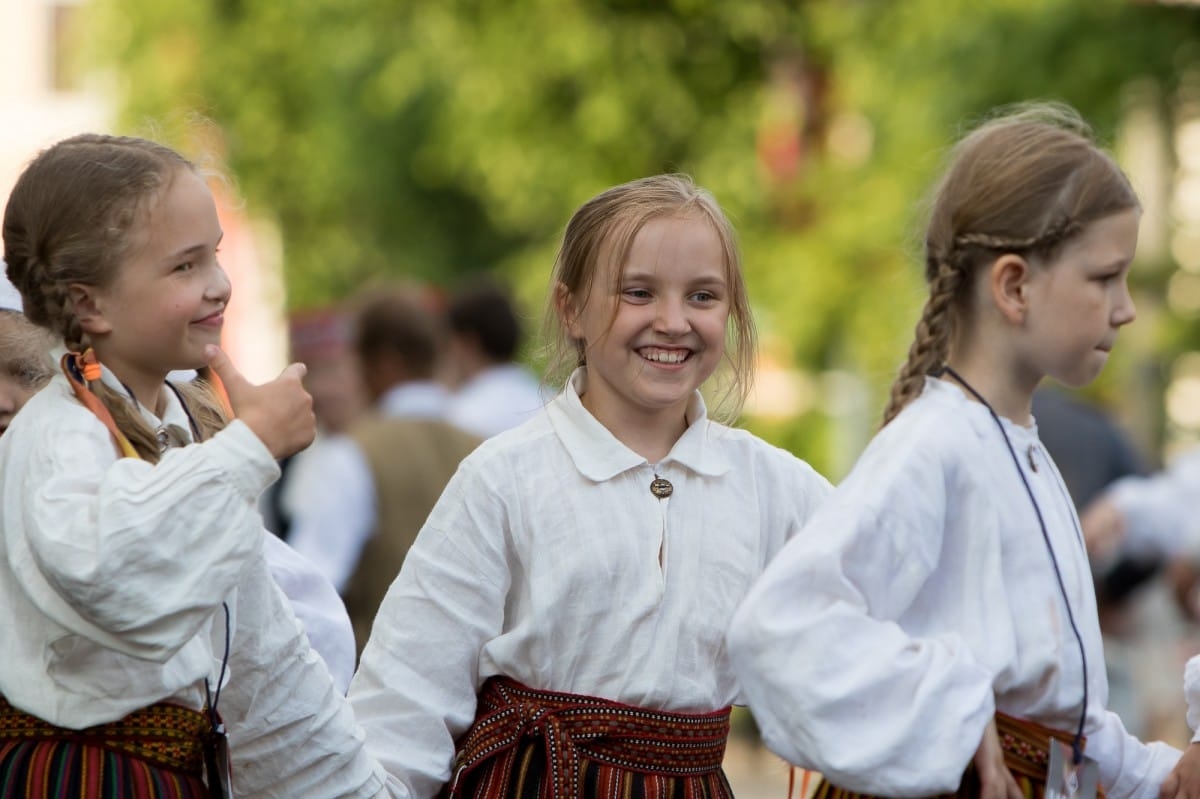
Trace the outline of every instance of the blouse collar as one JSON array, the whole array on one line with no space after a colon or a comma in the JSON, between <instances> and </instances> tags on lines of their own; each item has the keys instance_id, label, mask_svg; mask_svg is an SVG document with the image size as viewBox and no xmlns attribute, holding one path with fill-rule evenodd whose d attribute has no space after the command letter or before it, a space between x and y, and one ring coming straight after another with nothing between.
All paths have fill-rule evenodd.
<instances>
[{"instance_id":1,"label":"blouse collar","mask_svg":"<svg viewBox=\"0 0 1200 799\"><path fill-rule=\"evenodd\" d=\"M647 464L647 459L633 451L620 441L583 406L580 395L586 386L586 367L580 367L573 373L560 393L547 407L551 423L579 472L593 481L605 481L622 472ZM721 426L710 424L702 397L698 391L690 398L685 416L689 425L657 467L674 462L702 475L717 476L729 471L730 464L718 447L716 439L725 432Z\"/></svg>"}]
</instances>

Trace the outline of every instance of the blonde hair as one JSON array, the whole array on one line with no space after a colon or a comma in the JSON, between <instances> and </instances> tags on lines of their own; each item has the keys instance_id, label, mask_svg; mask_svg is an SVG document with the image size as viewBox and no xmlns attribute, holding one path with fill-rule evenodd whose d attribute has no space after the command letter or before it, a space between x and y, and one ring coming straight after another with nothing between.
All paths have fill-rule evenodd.
<instances>
[{"instance_id":1,"label":"blonde hair","mask_svg":"<svg viewBox=\"0 0 1200 799\"><path fill-rule=\"evenodd\" d=\"M951 161L935 192L925 239L925 277L930 290L908 356L893 385L883 420L885 425L921 392L926 376L935 374L944 366L952 338L967 310L967 300L976 270L1006 253L1021 255L1049 266L1065 244L1082 234L1091 223L1116 213L1140 207L1131 185L1112 157L1097 147L1087 124L1072 108L1055 102L1013 106L972 131L952 150Z\"/></svg>"},{"instance_id":2,"label":"blonde hair","mask_svg":"<svg viewBox=\"0 0 1200 799\"><path fill-rule=\"evenodd\" d=\"M139 138L84 134L63 140L40 153L22 172L8 199L3 222L4 258L9 279L21 294L26 317L61 339L69 351L81 352L88 347L87 337L76 318L67 288L73 283L104 288L111 285L125 259L144 241L148 213L181 170L195 170L192 164L170 148ZM125 396L96 380L89 385L142 458L157 463L160 448L156 436ZM204 379L178 387L203 439L222 428L228 421L218 398Z\"/></svg>"},{"instance_id":3,"label":"blonde hair","mask_svg":"<svg viewBox=\"0 0 1200 799\"><path fill-rule=\"evenodd\" d=\"M558 385L574 368L585 365L585 344L572 336L557 311L556 296L561 285L580 308L588 302L596 276L608 265L615 285L637 234L650 220L671 217L695 217L708 222L722 243L729 293L730 311L725 358L728 366L729 386L718 395L714 418L728 420L737 416L752 385L756 338L734 230L715 198L685 175L665 174L636 180L610 188L584 203L569 220L554 265L544 327L547 379ZM608 263L600 263L607 247Z\"/></svg>"}]
</instances>

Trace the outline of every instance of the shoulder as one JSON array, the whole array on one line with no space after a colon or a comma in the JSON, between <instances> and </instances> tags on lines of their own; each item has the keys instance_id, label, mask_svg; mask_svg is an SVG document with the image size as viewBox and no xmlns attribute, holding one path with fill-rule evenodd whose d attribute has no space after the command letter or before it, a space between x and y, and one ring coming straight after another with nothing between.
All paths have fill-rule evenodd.
<instances>
[{"instance_id":1,"label":"shoulder","mask_svg":"<svg viewBox=\"0 0 1200 799\"><path fill-rule=\"evenodd\" d=\"M799 483L806 484L810 483L819 489L828 486L828 480L807 462L790 451L770 443L746 429L732 427L710 420L708 424L709 431L708 438L728 461L733 469L751 469L755 474L777 482L793 484Z\"/></svg>"}]
</instances>

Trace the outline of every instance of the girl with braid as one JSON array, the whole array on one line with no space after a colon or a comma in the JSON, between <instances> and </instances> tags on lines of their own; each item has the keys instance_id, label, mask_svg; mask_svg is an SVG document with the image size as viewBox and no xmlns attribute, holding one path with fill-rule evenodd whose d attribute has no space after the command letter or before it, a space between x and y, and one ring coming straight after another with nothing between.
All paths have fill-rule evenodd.
<instances>
[{"instance_id":1,"label":"girl with braid","mask_svg":"<svg viewBox=\"0 0 1200 799\"><path fill-rule=\"evenodd\" d=\"M1125 175L1092 141L1085 124L1068 107L1024 106L981 125L958 144L934 198L924 244L929 296L879 431L846 479L767 569L735 616L729 638L733 664L768 745L787 760L823 774L817 797L961 795L997 798L1088 796L1102 787L1110 799L1154 798L1180 756L1175 748L1137 741L1106 706L1107 688L1091 573L1073 505L1031 415L1032 392L1044 376L1078 387L1098 376L1122 327L1134 320L1135 310L1126 283L1136 246L1141 207Z\"/></svg>"},{"instance_id":2,"label":"girl with braid","mask_svg":"<svg viewBox=\"0 0 1200 799\"><path fill-rule=\"evenodd\" d=\"M0 631L0 797L224 797L230 757L237 796L317 797L375 796L384 785L364 752L352 713L309 644L267 566L256 497L278 474L276 459L305 447L315 434L311 400L300 386L303 365L291 365L273 382L253 386L235 370L218 345L230 284L216 257L221 231L212 195L199 170L169 148L139 139L81 135L53 145L29 163L10 195L3 219L4 257L28 318L62 341L61 373L28 401L0 440L0 606L5 609ZM168 372L200 368L203 380L178 386L167 381Z\"/></svg>"}]
</instances>

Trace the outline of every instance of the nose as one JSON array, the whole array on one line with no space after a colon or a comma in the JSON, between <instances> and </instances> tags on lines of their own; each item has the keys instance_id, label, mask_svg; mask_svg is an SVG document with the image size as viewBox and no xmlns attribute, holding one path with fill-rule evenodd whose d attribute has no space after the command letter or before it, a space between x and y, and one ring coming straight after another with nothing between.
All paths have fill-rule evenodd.
<instances>
[{"instance_id":1,"label":"nose","mask_svg":"<svg viewBox=\"0 0 1200 799\"><path fill-rule=\"evenodd\" d=\"M1116 328L1133 322L1136 318L1136 308L1126 281L1122 281L1120 292L1112 312L1112 323Z\"/></svg>"},{"instance_id":2,"label":"nose","mask_svg":"<svg viewBox=\"0 0 1200 799\"><path fill-rule=\"evenodd\" d=\"M667 336L679 336L687 332L690 326L687 317L685 305L682 301L670 298L664 298L656 304L655 330Z\"/></svg>"},{"instance_id":3,"label":"nose","mask_svg":"<svg viewBox=\"0 0 1200 799\"><path fill-rule=\"evenodd\" d=\"M232 286L227 274L219 262L216 262L205 290L205 298L227 304L231 296Z\"/></svg>"}]
</instances>

